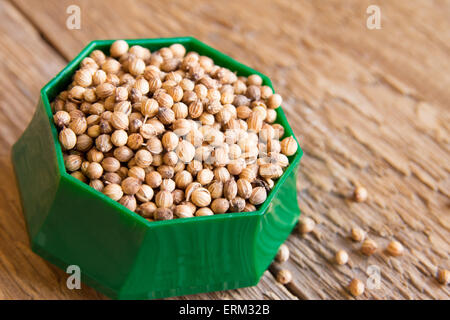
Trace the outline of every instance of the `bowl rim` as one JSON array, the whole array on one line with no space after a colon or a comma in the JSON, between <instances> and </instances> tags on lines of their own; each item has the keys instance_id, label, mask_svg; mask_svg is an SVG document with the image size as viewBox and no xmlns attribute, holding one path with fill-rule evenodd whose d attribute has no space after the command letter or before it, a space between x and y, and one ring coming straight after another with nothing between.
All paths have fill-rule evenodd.
<instances>
[{"instance_id":1,"label":"bowl rim","mask_svg":"<svg viewBox=\"0 0 450 320\"><path fill-rule=\"evenodd\" d=\"M293 136L298 146L296 153L289 157L290 163L267 196L267 199L259 207L256 211L250 212L234 212L222 214L216 214L209 216L197 216L187 219L177 219L158 221L149 221L145 218L134 212L83 182L70 175L66 170L63 158L62 148L59 141L57 128L52 120L53 116L49 98L50 92L58 83L66 81L67 78L71 78L74 72L84 58L89 56L92 51L102 47L109 47L116 39L109 39L107 40L93 40L52 79L40 90L41 99L46 113L49 119L56 155L58 171L60 177L76 187L80 188L94 196L99 197L117 210L120 214L128 216L140 224L143 224L149 227L187 223L192 223L203 220L217 220L237 218L243 218L251 216L263 216L267 210L272 201L287 178L297 166L303 154L303 152L289 124L281 106L276 109L277 115L277 119L275 123L282 125L285 131L284 137L289 136ZM218 60L223 61L234 66L233 71L240 75L259 74L263 80L263 84L273 88L271 80L264 74L247 66L191 36L185 37L157 38L129 39L123 39L130 45L140 45L144 47L154 46L159 47L167 46L177 42L192 47L193 50L207 52L206 55L215 61Z\"/></svg>"}]
</instances>

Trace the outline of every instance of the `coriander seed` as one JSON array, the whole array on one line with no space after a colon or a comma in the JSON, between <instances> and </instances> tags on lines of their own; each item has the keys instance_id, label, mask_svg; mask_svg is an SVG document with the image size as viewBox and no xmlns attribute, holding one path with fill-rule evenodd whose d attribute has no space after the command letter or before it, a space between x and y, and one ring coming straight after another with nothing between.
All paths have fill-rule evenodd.
<instances>
[{"instance_id":1,"label":"coriander seed","mask_svg":"<svg viewBox=\"0 0 450 320\"><path fill-rule=\"evenodd\" d=\"M354 227L356 228L352 228L351 233L351 237L353 241L355 241L360 242L364 240L365 236L365 232L360 228Z\"/></svg>"},{"instance_id":2,"label":"coriander seed","mask_svg":"<svg viewBox=\"0 0 450 320\"><path fill-rule=\"evenodd\" d=\"M288 260L290 254L288 246L284 244L282 244L278 250L278 251L275 257L276 261L282 263Z\"/></svg>"},{"instance_id":3,"label":"coriander seed","mask_svg":"<svg viewBox=\"0 0 450 320\"><path fill-rule=\"evenodd\" d=\"M444 285L446 285L450 283L450 271L445 269L439 269L437 273L437 278L438 282Z\"/></svg>"},{"instance_id":4,"label":"coriander seed","mask_svg":"<svg viewBox=\"0 0 450 320\"><path fill-rule=\"evenodd\" d=\"M281 284L285 285L291 282L292 280L292 274L289 270L285 269L282 269L278 271L276 275L276 280Z\"/></svg>"},{"instance_id":5,"label":"coriander seed","mask_svg":"<svg viewBox=\"0 0 450 320\"><path fill-rule=\"evenodd\" d=\"M121 184L122 189L125 194L132 195L136 194L139 190L141 186L141 181L133 177L128 177L124 179Z\"/></svg>"},{"instance_id":6,"label":"coriander seed","mask_svg":"<svg viewBox=\"0 0 450 320\"><path fill-rule=\"evenodd\" d=\"M219 199L214 199L212 203L211 202L211 207L212 211L216 214L222 214L227 212L229 208L229 203L227 199L221 198L217 198Z\"/></svg>"},{"instance_id":7,"label":"coriander seed","mask_svg":"<svg viewBox=\"0 0 450 320\"><path fill-rule=\"evenodd\" d=\"M107 184L103 190L103 193L107 196L111 198L112 200L119 201L123 194L122 187L117 184L109 184L108 186Z\"/></svg>"},{"instance_id":8,"label":"coriander seed","mask_svg":"<svg viewBox=\"0 0 450 320\"><path fill-rule=\"evenodd\" d=\"M310 232L314 229L315 225L315 221L312 219L308 217L300 217L298 225L298 230L299 230L301 234L306 234Z\"/></svg>"},{"instance_id":9,"label":"coriander seed","mask_svg":"<svg viewBox=\"0 0 450 320\"><path fill-rule=\"evenodd\" d=\"M356 202L362 202L366 201L366 200L368 196L368 194L367 190L363 187L359 186L355 188L354 192L353 197Z\"/></svg>"},{"instance_id":10,"label":"coriander seed","mask_svg":"<svg viewBox=\"0 0 450 320\"><path fill-rule=\"evenodd\" d=\"M404 249L401 243L397 241L394 240L389 243L386 249L386 250L390 255L395 257L403 255Z\"/></svg>"},{"instance_id":11,"label":"coriander seed","mask_svg":"<svg viewBox=\"0 0 450 320\"><path fill-rule=\"evenodd\" d=\"M350 283L348 287L348 289L352 295L356 297L359 296L364 293L364 291L365 287L363 282L358 279L354 278Z\"/></svg>"},{"instance_id":12,"label":"coriander seed","mask_svg":"<svg viewBox=\"0 0 450 320\"><path fill-rule=\"evenodd\" d=\"M346 251L344 250L339 250L336 254L335 259L337 264L342 265L346 264L348 261L348 255Z\"/></svg>"},{"instance_id":13,"label":"coriander seed","mask_svg":"<svg viewBox=\"0 0 450 320\"><path fill-rule=\"evenodd\" d=\"M361 248L361 252L365 255L368 256L372 256L370 255L374 254L378 247L378 246L375 241L374 241L371 239L366 239L362 244Z\"/></svg>"},{"instance_id":14,"label":"coriander seed","mask_svg":"<svg viewBox=\"0 0 450 320\"><path fill-rule=\"evenodd\" d=\"M205 188L196 188L192 193L191 199L194 204L199 207L204 207L208 206L211 202L211 197L209 191Z\"/></svg>"}]
</instances>

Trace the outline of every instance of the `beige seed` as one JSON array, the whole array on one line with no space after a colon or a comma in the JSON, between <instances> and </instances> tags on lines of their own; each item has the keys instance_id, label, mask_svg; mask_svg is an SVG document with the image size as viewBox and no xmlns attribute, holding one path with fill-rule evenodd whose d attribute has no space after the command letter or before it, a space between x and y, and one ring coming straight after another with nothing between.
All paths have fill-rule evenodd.
<instances>
[{"instance_id":1,"label":"beige seed","mask_svg":"<svg viewBox=\"0 0 450 320\"><path fill-rule=\"evenodd\" d=\"M265 188L263 187L257 187L253 189L250 197L249 200L251 204L256 205L262 204L266 199L267 197L267 193Z\"/></svg>"},{"instance_id":2,"label":"beige seed","mask_svg":"<svg viewBox=\"0 0 450 320\"><path fill-rule=\"evenodd\" d=\"M141 186L141 181L133 177L128 177L124 179L121 184L122 189L125 194L133 195L137 193L139 190Z\"/></svg>"},{"instance_id":3,"label":"beige seed","mask_svg":"<svg viewBox=\"0 0 450 320\"><path fill-rule=\"evenodd\" d=\"M363 187L359 186L357 186L354 191L353 197L356 202L363 202L367 200L368 194L367 190Z\"/></svg>"},{"instance_id":4,"label":"beige seed","mask_svg":"<svg viewBox=\"0 0 450 320\"><path fill-rule=\"evenodd\" d=\"M394 240L389 243L386 249L389 255L390 254L391 256L395 256L395 257L403 255L404 249L401 243L397 241Z\"/></svg>"},{"instance_id":5,"label":"beige seed","mask_svg":"<svg viewBox=\"0 0 450 320\"><path fill-rule=\"evenodd\" d=\"M125 113L118 111L114 111L111 117L111 121L110 122L113 127L117 129L121 129L124 130L128 129L129 124L129 120L127 115Z\"/></svg>"},{"instance_id":6,"label":"beige seed","mask_svg":"<svg viewBox=\"0 0 450 320\"><path fill-rule=\"evenodd\" d=\"M150 166L152 163L153 159L152 155L149 151L141 149L142 150L137 151L135 157L136 165L143 168Z\"/></svg>"},{"instance_id":7,"label":"beige seed","mask_svg":"<svg viewBox=\"0 0 450 320\"><path fill-rule=\"evenodd\" d=\"M173 202L173 197L171 192L162 190L158 192L155 197L155 202L159 209L160 208L168 208L172 206Z\"/></svg>"},{"instance_id":8,"label":"beige seed","mask_svg":"<svg viewBox=\"0 0 450 320\"><path fill-rule=\"evenodd\" d=\"M155 220L160 221L165 220L169 220L173 219L173 212L171 209L167 208L159 208L155 211L154 216Z\"/></svg>"},{"instance_id":9,"label":"beige seed","mask_svg":"<svg viewBox=\"0 0 450 320\"><path fill-rule=\"evenodd\" d=\"M292 280L292 274L289 270L285 269L282 269L278 271L276 275L276 280L280 283L284 285L290 283Z\"/></svg>"},{"instance_id":10,"label":"beige seed","mask_svg":"<svg viewBox=\"0 0 450 320\"><path fill-rule=\"evenodd\" d=\"M314 229L315 225L315 221L312 219L308 217L302 217L304 216L300 217L298 225L298 229L301 234L306 234L310 232Z\"/></svg>"},{"instance_id":11,"label":"beige seed","mask_svg":"<svg viewBox=\"0 0 450 320\"><path fill-rule=\"evenodd\" d=\"M359 242L363 241L365 237L365 232L360 228L356 227L351 229L351 237L353 241L355 241Z\"/></svg>"},{"instance_id":12,"label":"beige seed","mask_svg":"<svg viewBox=\"0 0 450 320\"><path fill-rule=\"evenodd\" d=\"M371 239L367 239L362 243L361 250L361 251L364 255L369 256L370 256L375 253L378 247L378 246L375 241L374 241Z\"/></svg>"},{"instance_id":13,"label":"beige seed","mask_svg":"<svg viewBox=\"0 0 450 320\"><path fill-rule=\"evenodd\" d=\"M71 172L79 170L81 166L82 160L82 158L78 155L70 155L66 157L65 157L64 161L66 169Z\"/></svg>"},{"instance_id":14,"label":"beige seed","mask_svg":"<svg viewBox=\"0 0 450 320\"><path fill-rule=\"evenodd\" d=\"M157 188L160 186L162 182L162 178L159 172L155 171L149 172L146 176L145 180L148 185L153 188Z\"/></svg>"},{"instance_id":15,"label":"beige seed","mask_svg":"<svg viewBox=\"0 0 450 320\"><path fill-rule=\"evenodd\" d=\"M126 207L128 209L132 211L135 211L137 207L137 205L136 198L132 195L124 195L119 201L119 203Z\"/></svg>"},{"instance_id":16,"label":"beige seed","mask_svg":"<svg viewBox=\"0 0 450 320\"><path fill-rule=\"evenodd\" d=\"M294 155L297 150L298 146L297 142L296 141L292 136L284 138L281 142L281 151L284 155L289 156L290 156Z\"/></svg>"},{"instance_id":17,"label":"beige seed","mask_svg":"<svg viewBox=\"0 0 450 320\"><path fill-rule=\"evenodd\" d=\"M137 212L138 213L145 218L154 218L154 215L157 209L157 206L152 202L146 202L144 203L143 203L138 207Z\"/></svg>"},{"instance_id":18,"label":"beige seed","mask_svg":"<svg viewBox=\"0 0 450 320\"><path fill-rule=\"evenodd\" d=\"M236 181L234 179L230 179L224 183L224 187L223 189L224 195L226 199L230 200L234 199L237 195L237 192L238 190Z\"/></svg>"},{"instance_id":19,"label":"beige seed","mask_svg":"<svg viewBox=\"0 0 450 320\"><path fill-rule=\"evenodd\" d=\"M163 135L162 140L162 144L164 148L168 151L172 151L175 150L178 144L179 140L178 136L173 132L167 132Z\"/></svg>"},{"instance_id":20,"label":"beige seed","mask_svg":"<svg viewBox=\"0 0 450 320\"><path fill-rule=\"evenodd\" d=\"M106 159L105 157L101 163L101 164L104 170L108 172L115 172L119 170L120 168L120 163L116 158L112 157L107 157Z\"/></svg>"},{"instance_id":21,"label":"beige seed","mask_svg":"<svg viewBox=\"0 0 450 320\"><path fill-rule=\"evenodd\" d=\"M174 211L175 215L179 218L186 218L193 217L193 213L191 209L188 205L177 205Z\"/></svg>"},{"instance_id":22,"label":"beige seed","mask_svg":"<svg viewBox=\"0 0 450 320\"><path fill-rule=\"evenodd\" d=\"M342 265L346 264L348 261L348 257L349 259L347 252L344 250L339 250L336 254L335 259L337 264Z\"/></svg>"},{"instance_id":23,"label":"beige seed","mask_svg":"<svg viewBox=\"0 0 450 320\"><path fill-rule=\"evenodd\" d=\"M135 195L138 201L139 200L141 202L150 202L154 195L154 191L153 190L150 186L146 184L142 184L139 188Z\"/></svg>"},{"instance_id":24,"label":"beige seed","mask_svg":"<svg viewBox=\"0 0 450 320\"><path fill-rule=\"evenodd\" d=\"M211 196L209 192L206 188L198 188L193 191L191 196L191 200L196 206L200 207L204 207L208 206L211 202Z\"/></svg>"},{"instance_id":25,"label":"beige seed","mask_svg":"<svg viewBox=\"0 0 450 320\"><path fill-rule=\"evenodd\" d=\"M359 296L364 293L364 291L365 287L363 282L358 279L353 279L350 283L348 287L348 289L352 295L356 297Z\"/></svg>"},{"instance_id":26,"label":"beige seed","mask_svg":"<svg viewBox=\"0 0 450 320\"><path fill-rule=\"evenodd\" d=\"M450 271L445 269L439 269L437 273L437 278L438 282L444 285L446 285L450 283Z\"/></svg>"},{"instance_id":27,"label":"beige seed","mask_svg":"<svg viewBox=\"0 0 450 320\"><path fill-rule=\"evenodd\" d=\"M121 186L117 184L109 184L103 189L103 193L107 196L111 198L113 200L118 201L123 196L123 192Z\"/></svg>"},{"instance_id":28,"label":"beige seed","mask_svg":"<svg viewBox=\"0 0 450 320\"><path fill-rule=\"evenodd\" d=\"M207 207L204 207L199 209L195 212L195 216L209 216L214 215L214 213L211 209Z\"/></svg>"},{"instance_id":29,"label":"beige seed","mask_svg":"<svg viewBox=\"0 0 450 320\"><path fill-rule=\"evenodd\" d=\"M183 163L188 163L193 160L193 159L195 155L195 147L189 142L184 140L179 142L177 147L176 150L177 155L181 161L185 162Z\"/></svg>"},{"instance_id":30,"label":"beige seed","mask_svg":"<svg viewBox=\"0 0 450 320\"><path fill-rule=\"evenodd\" d=\"M65 128L59 132L59 140L64 149L69 150L75 147L77 140L75 133L70 129L69 128Z\"/></svg>"},{"instance_id":31,"label":"beige seed","mask_svg":"<svg viewBox=\"0 0 450 320\"><path fill-rule=\"evenodd\" d=\"M121 56L128 52L129 46L127 42L123 40L117 40L111 45L110 50L110 54L111 56L116 58Z\"/></svg>"},{"instance_id":32,"label":"beige seed","mask_svg":"<svg viewBox=\"0 0 450 320\"><path fill-rule=\"evenodd\" d=\"M282 263L288 260L290 254L288 246L284 244L282 244L278 250L278 251L275 258L278 262Z\"/></svg>"},{"instance_id":33,"label":"beige seed","mask_svg":"<svg viewBox=\"0 0 450 320\"><path fill-rule=\"evenodd\" d=\"M267 102L267 106L272 109L278 108L282 103L282 97L278 94L274 94L270 96Z\"/></svg>"},{"instance_id":34,"label":"beige seed","mask_svg":"<svg viewBox=\"0 0 450 320\"><path fill-rule=\"evenodd\" d=\"M229 202L227 199L221 198L219 198L212 201L211 206L210 205L212 211L217 214L222 214L227 212L229 208Z\"/></svg>"}]
</instances>

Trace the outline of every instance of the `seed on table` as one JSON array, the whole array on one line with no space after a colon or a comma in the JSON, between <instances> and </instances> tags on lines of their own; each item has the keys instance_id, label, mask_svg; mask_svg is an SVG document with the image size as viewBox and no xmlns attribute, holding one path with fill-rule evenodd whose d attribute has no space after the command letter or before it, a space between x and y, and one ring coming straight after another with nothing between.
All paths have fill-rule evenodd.
<instances>
[{"instance_id":1,"label":"seed on table","mask_svg":"<svg viewBox=\"0 0 450 320\"><path fill-rule=\"evenodd\" d=\"M450 283L450 271L445 269L439 269L437 273L437 278L438 282L444 285L446 285Z\"/></svg>"},{"instance_id":2,"label":"seed on table","mask_svg":"<svg viewBox=\"0 0 450 320\"><path fill-rule=\"evenodd\" d=\"M276 275L276 280L280 283L284 285L290 283L292 280L292 274L289 270L285 269L282 269L278 271Z\"/></svg>"},{"instance_id":3,"label":"seed on table","mask_svg":"<svg viewBox=\"0 0 450 320\"><path fill-rule=\"evenodd\" d=\"M401 243L397 241L394 240L389 243L386 249L389 255L390 254L391 256L395 256L395 257L403 255L404 249Z\"/></svg>"},{"instance_id":4,"label":"seed on table","mask_svg":"<svg viewBox=\"0 0 450 320\"><path fill-rule=\"evenodd\" d=\"M378 246L375 241L374 241L371 239L367 239L362 243L361 250L361 251L364 255L369 256L370 256L375 253L378 247Z\"/></svg>"},{"instance_id":5,"label":"seed on table","mask_svg":"<svg viewBox=\"0 0 450 320\"><path fill-rule=\"evenodd\" d=\"M312 219L308 217L300 217L298 225L298 229L301 234L305 234L310 232L314 229L315 225L315 221Z\"/></svg>"},{"instance_id":6,"label":"seed on table","mask_svg":"<svg viewBox=\"0 0 450 320\"><path fill-rule=\"evenodd\" d=\"M368 194L367 190L363 187L359 186L355 188L354 192L353 197L356 202L362 202L366 201L366 200L368 196Z\"/></svg>"},{"instance_id":7,"label":"seed on table","mask_svg":"<svg viewBox=\"0 0 450 320\"><path fill-rule=\"evenodd\" d=\"M360 242L364 240L366 233L360 228L356 227L351 229L351 237L353 241L355 241Z\"/></svg>"},{"instance_id":8,"label":"seed on table","mask_svg":"<svg viewBox=\"0 0 450 320\"><path fill-rule=\"evenodd\" d=\"M290 254L288 246L284 244L282 244L278 250L278 251L275 257L276 261L282 263L288 260Z\"/></svg>"},{"instance_id":9,"label":"seed on table","mask_svg":"<svg viewBox=\"0 0 450 320\"><path fill-rule=\"evenodd\" d=\"M348 257L349 259L347 252L344 250L339 250L336 254L335 259L337 264L342 265L346 264L348 261Z\"/></svg>"},{"instance_id":10,"label":"seed on table","mask_svg":"<svg viewBox=\"0 0 450 320\"><path fill-rule=\"evenodd\" d=\"M365 287L363 282L358 279L354 278L350 283L348 287L348 289L352 295L356 297L359 296L364 293L364 291Z\"/></svg>"},{"instance_id":11,"label":"seed on table","mask_svg":"<svg viewBox=\"0 0 450 320\"><path fill-rule=\"evenodd\" d=\"M111 198L112 200L119 201L122 196L123 196L123 192L121 186L117 184L109 184L103 189L103 193L107 196Z\"/></svg>"}]
</instances>

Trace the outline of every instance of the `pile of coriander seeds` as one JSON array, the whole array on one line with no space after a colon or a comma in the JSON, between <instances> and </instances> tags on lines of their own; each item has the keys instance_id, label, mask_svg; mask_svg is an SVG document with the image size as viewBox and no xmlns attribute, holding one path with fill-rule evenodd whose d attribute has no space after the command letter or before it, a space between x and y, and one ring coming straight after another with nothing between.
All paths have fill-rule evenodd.
<instances>
[{"instance_id":1,"label":"pile of coriander seeds","mask_svg":"<svg viewBox=\"0 0 450 320\"><path fill-rule=\"evenodd\" d=\"M129 47L126 41L118 40L111 45L109 57L98 49L83 59L68 88L59 94L52 103L53 118L59 132L59 140L63 151L66 170L74 177L82 181L150 221L237 212L255 211L266 199L268 193L289 163L288 157L297 152L297 143L292 136L284 138L284 127L275 123L277 116L275 109L281 105L282 97L263 84L260 76L239 77L231 70L215 65L212 59L186 50L182 44L174 44L154 52L139 45Z\"/></svg>"}]
</instances>

